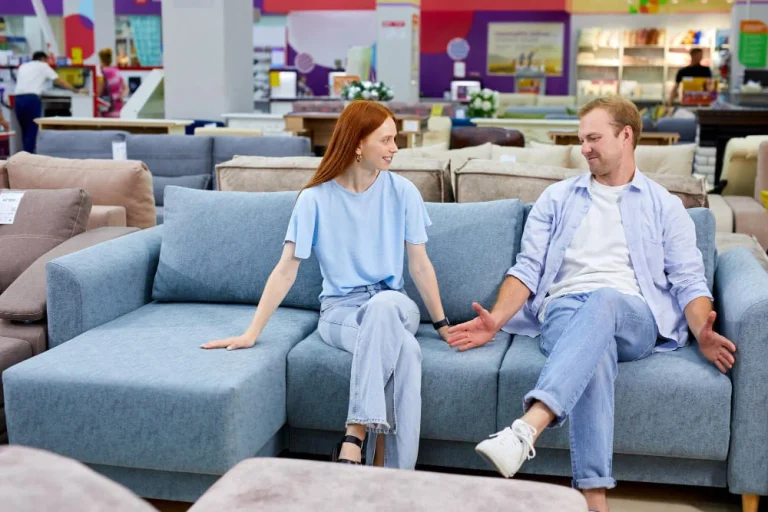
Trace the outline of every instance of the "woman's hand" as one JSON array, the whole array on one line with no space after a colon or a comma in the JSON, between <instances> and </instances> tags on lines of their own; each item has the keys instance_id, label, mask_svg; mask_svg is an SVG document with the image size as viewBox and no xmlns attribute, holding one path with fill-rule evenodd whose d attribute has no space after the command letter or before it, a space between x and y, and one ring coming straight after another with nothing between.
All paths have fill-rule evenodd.
<instances>
[{"instance_id":1,"label":"woman's hand","mask_svg":"<svg viewBox=\"0 0 768 512\"><path fill-rule=\"evenodd\" d=\"M212 341L201 345L201 348L206 349L226 348L228 350L233 350L252 347L255 343L258 336L253 336L244 334L238 336Z\"/></svg>"},{"instance_id":2,"label":"woman's hand","mask_svg":"<svg viewBox=\"0 0 768 512\"><path fill-rule=\"evenodd\" d=\"M450 326L444 326L439 329L438 328L438 333L443 340L447 342L448 340L449 334L449 330Z\"/></svg>"}]
</instances>

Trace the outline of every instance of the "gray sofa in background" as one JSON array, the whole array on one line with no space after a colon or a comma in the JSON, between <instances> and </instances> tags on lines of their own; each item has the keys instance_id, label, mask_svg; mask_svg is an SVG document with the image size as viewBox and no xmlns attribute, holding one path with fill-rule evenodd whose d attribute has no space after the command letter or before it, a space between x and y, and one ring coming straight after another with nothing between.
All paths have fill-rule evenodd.
<instances>
[{"instance_id":1,"label":"gray sofa in background","mask_svg":"<svg viewBox=\"0 0 768 512\"><path fill-rule=\"evenodd\" d=\"M327 346L316 332L322 276L314 256L302 263L296 282L252 349L235 351L201 351L203 342L242 333L250 322L269 275L279 258L296 193L204 192L171 186L165 194L169 207L167 223L51 261L47 266L50 345L56 348L10 368L3 376L10 442L49 450L81 461L145 497L193 502L222 475L246 457L276 455L284 449L327 456L343 429L348 407L351 354ZM737 365L725 376L701 356L696 344L633 363L621 363L616 389L614 476L620 480L720 487L737 494L768 494L766 403L768 394L768 276L746 249L736 249L718 257L714 246L715 224L710 211L696 207L690 210L718 314L718 330L737 344ZM521 412L523 393L534 386L545 359L534 339L499 332L493 342L469 352L456 352L440 339L409 276L405 288L419 305L423 321L416 335L422 351L422 419L419 463L431 466L489 469L474 451L474 444L506 426ZM427 248L436 271L446 315L457 323L473 318L472 300L491 308L501 281L517 255L528 208L517 199L472 203L426 204L432 221ZM537 447L538 457L523 466L522 473L569 476L568 427L543 433Z\"/></svg>"},{"instance_id":2,"label":"gray sofa in background","mask_svg":"<svg viewBox=\"0 0 768 512\"><path fill-rule=\"evenodd\" d=\"M126 142L127 159L143 161L152 173L158 225L164 221L164 191L166 186L171 185L203 190L215 189L215 166L236 156L260 156L279 157L312 156L309 139L304 137L265 136L259 137L162 135L137 135L122 131L99 131L79 130L73 131L41 130L38 138L37 151L40 155L80 159L113 159L113 142Z\"/></svg>"}]
</instances>

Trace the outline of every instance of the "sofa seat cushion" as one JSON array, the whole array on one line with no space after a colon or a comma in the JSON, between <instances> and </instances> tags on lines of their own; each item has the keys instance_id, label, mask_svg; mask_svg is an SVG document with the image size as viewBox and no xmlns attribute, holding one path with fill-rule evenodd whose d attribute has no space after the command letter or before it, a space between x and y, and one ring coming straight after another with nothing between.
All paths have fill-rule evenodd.
<instances>
[{"instance_id":1,"label":"sofa seat cushion","mask_svg":"<svg viewBox=\"0 0 768 512\"><path fill-rule=\"evenodd\" d=\"M23 323L0 319L0 337L13 338L27 343L31 350L32 355L39 354L47 349L47 330L45 321Z\"/></svg>"},{"instance_id":2,"label":"sofa seat cushion","mask_svg":"<svg viewBox=\"0 0 768 512\"><path fill-rule=\"evenodd\" d=\"M127 141L127 155L130 160L138 160L144 162L154 176L181 176L210 174L213 168L212 152L213 142L212 137L202 136L191 137L183 135L131 135Z\"/></svg>"},{"instance_id":3,"label":"sofa seat cushion","mask_svg":"<svg viewBox=\"0 0 768 512\"><path fill-rule=\"evenodd\" d=\"M153 176L153 189L156 206L164 207L164 192L166 186L176 186L200 190L206 190L210 188L212 178L211 174L203 174L199 175L194 175L170 177L162 176Z\"/></svg>"},{"instance_id":4,"label":"sofa seat cushion","mask_svg":"<svg viewBox=\"0 0 768 512\"><path fill-rule=\"evenodd\" d=\"M734 225L734 217L732 209L725 200L722 195L716 194L708 195L709 210L712 211L716 221L716 229L718 233L733 233Z\"/></svg>"},{"instance_id":5,"label":"sofa seat cushion","mask_svg":"<svg viewBox=\"0 0 768 512\"><path fill-rule=\"evenodd\" d=\"M289 350L317 328L317 312L278 308L253 348L245 350L202 350L201 343L243 333L254 315L254 306L180 303L170 304L151 303L10 369L4 375L8 429L12 443L46 449L87 463L146 469L211 474L221 474L241 460L254 455L285 424L285 393L286 357Z\"/></svg>"},{"instance_id":6,"label":"sofa seat cushion","mask_svg":"<svg viewBox=\"0 0 768 512\"><path fill-rule=\"evenodd\" d=\"M465 352L450 348L430 325L422 324L416 334L422 350L422 418L421 437L431 439L476 442L495 431L498 371L510 341L509 334L500 332L494 341L482 347ZM342 431L347 418L352 354L326 345L316 331L291 351L288 357L288 422L291 427L337 431Z\"/></svg>"},{"instance_id":7,"label":"sofa seat cushion","mask_svg":"<svg viewBox=\"0 0 768 512\"><path fill-rule=\"evenodd\" d=\"M641 361L619 364L619 373L616 383L614 453L685 458L723 461L727 458L729 446L731 413L731 381L701 356L697 346L693 345L672 352L655 354ZM498 430L504 428L521 415L524 394L534 388L546 360L539 348L539 339L516 335L502 365L499 379ZM567 423L562 428L547 430L538 441L537 447L568 449L569 427Z\"/></svg>"},{"instance_id":8,"label":"sofa seat cushion","mask_svg":"<svg viewBox=\"0 0 768 512\"><path fill-rule=\"evenodd\" d=\"M113 159L113 142L124 142L129 136L128 132L113 130L40 130L36 147L36 153L40 155L65 158L82 159Z\"/></svg>"}]
</instances>

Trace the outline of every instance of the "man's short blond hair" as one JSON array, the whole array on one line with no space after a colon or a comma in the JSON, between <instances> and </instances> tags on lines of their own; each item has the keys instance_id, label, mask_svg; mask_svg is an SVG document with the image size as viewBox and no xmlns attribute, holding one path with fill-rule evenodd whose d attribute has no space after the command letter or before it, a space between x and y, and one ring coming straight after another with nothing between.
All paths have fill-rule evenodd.
<instances>
[{"instance_id":1,"label":"man's short blond hair","mask_svg":"<svg viewBox=\"0 0 768 512\"><path fill-rule=\"evenodd\" d=\"M642 131L642 119L636 105L631 101L619 96L612 96L610 97L598 98L589 102L582 107L579 112L579 118L583 117L592 111L598 109L603 109L610 115L615 129L613 134L617 135L626 125L633 129L633 147L637 147Z\"/></svg>"}]
</instances>

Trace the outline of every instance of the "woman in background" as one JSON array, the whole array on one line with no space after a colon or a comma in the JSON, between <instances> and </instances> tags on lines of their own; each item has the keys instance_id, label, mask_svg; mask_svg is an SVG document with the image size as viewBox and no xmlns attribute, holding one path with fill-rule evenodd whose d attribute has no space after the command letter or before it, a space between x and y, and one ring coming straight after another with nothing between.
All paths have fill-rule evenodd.
<instances>
[{"instance_id":1,"label":"woman in background","mask_svg":"<svg viewBox=\"0 0 768 512\"><path fill-rule=\"evenodd\" d=\"M99 53L102 69L102 75L103 79L100 84L98 94L99 98L109 97L110 108L105 112L102 112L102 117L110 117L115 118L119 117L124 104L124 100L127 95L129 90L126 82L117 67L112 66L113 57L111 48L104 48Z\"/></svg>"}]
</instances>

